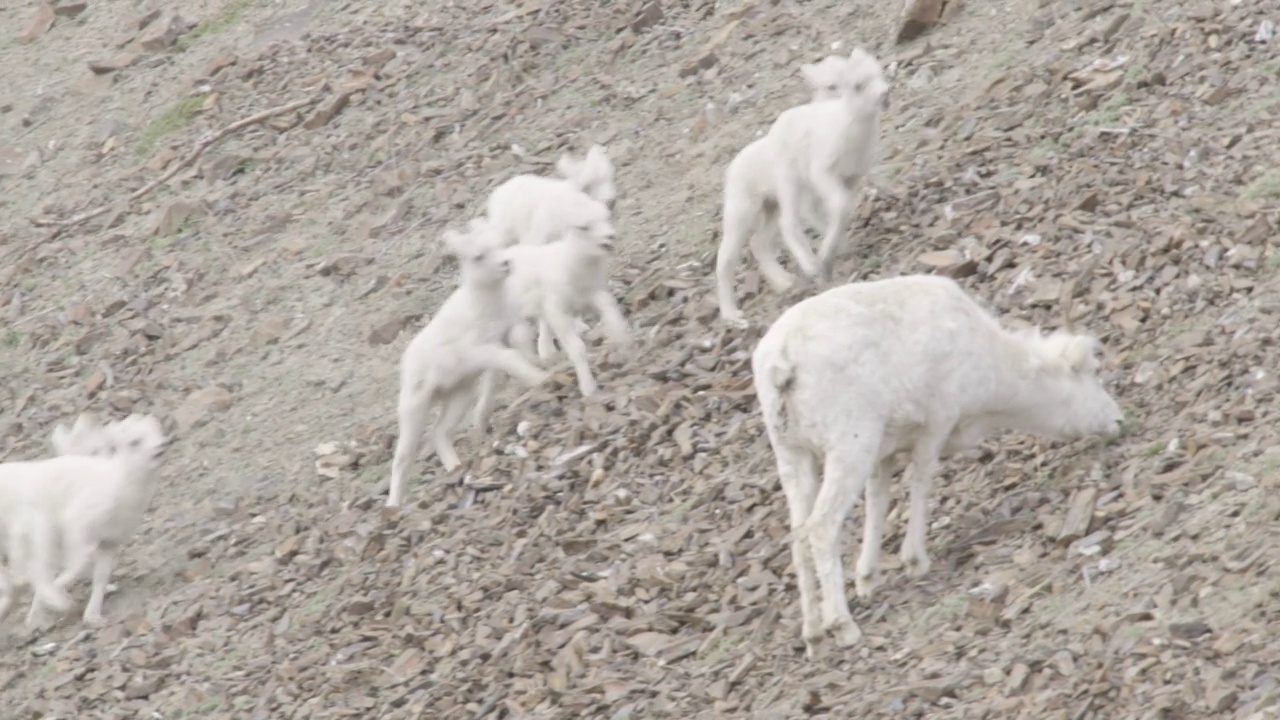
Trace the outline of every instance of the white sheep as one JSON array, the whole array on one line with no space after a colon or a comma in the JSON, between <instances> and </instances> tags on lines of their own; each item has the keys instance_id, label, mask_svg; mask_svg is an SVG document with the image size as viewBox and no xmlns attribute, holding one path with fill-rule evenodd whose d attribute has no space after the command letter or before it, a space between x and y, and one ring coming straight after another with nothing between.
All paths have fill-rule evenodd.
<instances>
[{"instance_id":1,"label":"white sheep","mask_svg":"<svg viewBox=\"0 0 1280 720\"><path fill-rule=\"evenodd\" d=\"M92 565L92 592L82 615L84 623L97 626L103 620L102 605L119 550L135 533L149 504L154 488L154 469L168 441L155 416L135 414L100 429L115 450L108 456L63 456L37 461L0 464L0 509L12 540L16 528L18 545L25 548L27 574L35 592L26 622L30 628L42 623L46 605L62 613L72 605L66 589ZM12 586L0 578L0 617L7 612L11 604ZM60 538L66 560L61 573L52 579Z\"/></svg>"},{"instance_id":2,"label":"white sheep","mask_svg":"<svg viewBox=\"0 0 1280 720\"><path fill-rule=\"evenodd\" d=\"M512 268L502 244L487 220L472 220L469 234L446 231L443 240L460 265L460 283L429 322L410 342L402 355L398 409L399 434L395 448L387 507L395 507L401 504L409 472L416 457L430 412L437 407L441 410L432 435L434 448L447 472L462 464L450 438L475 398L478 380L485 371L503 372L533 386L544 381L548 374L504 343L520 317L506 295L505 283Z\"/></svg>"},{"instance_id":3,"label":"white sheep","mask_svg":"<svg viewBox=\"0 0 1280 720\"><path fill-rule=\"evenodd\" d=\"M611 208L616 196L614 180L615 169L603 146L594 144L581 161L565 153L557 163L557 168L564 177L559 178L527 174L516 175L494 189L487 202L486 215L505 244L523 243L540 244L560 235L564 228L558 209L584 195Z\"/></svg>"},{"instance_id":4,"label":"white sheep","mask_svg":"<svg viewBox=\"0 0 1280 720\"><path fill-rule=\"evenodd\" d=\"M1043 336L1038 330L1009 331L949 278L917 275L843 285L804 300L784 311L762 337L752 356L753 379L790 513L792 557L801 599L804 642L811 658L824 632L830 631L840 647L852 645L862 636L845 599L838 535L842 521L864 491L866 502L863 542L855 577L858 596L868 598L873 590L889 496L893 460L898 453L909 453L909 523L900 555L905 568L917 576L927 573L928 493L939 459L971 446L987 433L1015 429L1061 441L1093 434L1113 437L1121 428L1122 412L1097 377L1096 339L1066 330ZM820 584L821 605L814 593Z\"/></svg>"},{"instance_id":5,"label":"white sheep","mask_svg":"<svg viewBox=\"0 0 1280 720\"><path fill-rule=\"evenodd\" d=\"M722 237L717 256L717 292L721 315L731 325L744 328L748 324L736 302L733 287L733 274L747 241L766 281L778 292L791 288L794 279L776 260L778 234L803 273L830 281L838 240L844 231L858 186L872 168L879 141L879 120L889 93L879 62L859 47L848 58L828 57L818 63L801 65L801 71L816 99L782 112L764 136L745 146L726 169L722 221ZM825 218L825 232L816 258L805 239L801 220L812 226L817 217Z\"/></svg>"},{"instance_id":6,"label":"white sheep","mask_svg":"<svg viewBox=\"0 0 1280 720\"><path fill-rule=\"evenodd\" d=\"M574 368L581 394L585 397L593 395L597 386L588 364L586 347L579 333L577 317L591 308L599 314L607 338L626 353L631 349L630 331L620 308L608 288L609 269L613 248L614 230L612 224L596 212L567 218L572 224L559 239L543 245L517 245L507 249L506 255L512 262L511 274L506 283L509 298L524 319L546 324L559 342ZM489 374L482 382L481 396L475 411L475 427L482 431L486 428L498 379ZM528 354L533 351L527 346L528 332L518 332L510 338Z\"/></svg>"}]
</instances>

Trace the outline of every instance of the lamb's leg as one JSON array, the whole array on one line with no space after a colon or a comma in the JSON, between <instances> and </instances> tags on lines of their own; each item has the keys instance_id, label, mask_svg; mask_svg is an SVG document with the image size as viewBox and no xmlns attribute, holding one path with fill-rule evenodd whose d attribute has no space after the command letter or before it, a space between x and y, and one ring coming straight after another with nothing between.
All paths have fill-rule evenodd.
<instances>
[{"instance_id":1,"label":"lamb's leg","mask_svg":"<svg viewBox=\"0 0 1280 720\"><path fill-rule=\"evenodd\" d=\"M10 564L6 567L0 567L0 619L4 618L12 607L15 588L13 583L10 579L12 565Z\"/></svg>"},{"instance_id":2,"label":"lamb's leg","mask_svg":"<svg viewBox=\"0 0 1280 720\"><path fill-rule=\"evenodd\" d=\"M478 398L473 416L473 438L479 440L490 431L489 423L493 409L494 399L505 377L500 373L491 370L483 372L479 379Z\"/></svg>"},{"instance_id":3,"label":"lamb's leg","mask_svg":"<svg viewBox=\"0 0 1280 720\"><path fill-rule=\"evenodd\" d=\"M544 314L575 370L579 388L583 397L588 397L598 389L588 364L587 352L585 344L575 331L574 318L555 305L548 305Z\"/></svg>"},{"instance_id":4,"label":"lamb's leg","mask_svg":"<svg viewBox=\"0 0 1280 720\"><path fill-rule=\"evenodd\" d=\"M94 554L94 564L91 595L81 618L86 625L97 626L103 623L102 605L104 601L106 590L114 564L114 553L110 552L99 547Z\"/></svg>"},{"instance_id":5,"label":"lamb's leg","mask_svg":"<svg viewBox=\"0 0 1280 720\"><path fill-rule=\"evenodd\" d=\"M446 472L451 472L462 464L452 441L453 433L461 423L472 395L460 388L444 396L440 413L432 433L433 446Z\"/></svg>"},{"instance_id":6,"label":"lamb's leg","mask_svg":"<svg viewBox=\"0 0 1280 720\"><path fill-rule=\"evenodd\" d=\"M880 582L878 570L884 530L890 498L892 467L890 459L885 459L880 462L865 491L865 509L864 532L860 554L856 567L855 578L856 591L860 598L869 599Z\"/></svg>"},{"instance_id":7,"label":"lamb's leg","mask_svg":"<svg viewBox=\"0 0 1280 720\"><path fill-rule=\"evenodd\" d=\"M777 258L777 240L778 232L776 223L767 222L751 237L750 246L753 255L756 259L762 276L775 292L784 293L790 290L794 285L794 276L782 267Z\"/></svg>"},{"instance_id":8,"label":"lamb's leg","mask_svg":"<svg viewBox=\"0 0 1280 720\"><path fill-rule=\"evenodd\" d=\"M592 304L599 314L607 338L623 353L629 353L633 348L631 333L626 320L616 300L608 290L602 289L592 293L591 300Z\"/></svg>"},{"instance_id":9,"label":"lamb's leg","mask_svg":"<svg viewBox=\"0 0 1280 720\"><path fill-rule=\"evenodd\" d=\"M840 647L848 647L861 640L861 630L851 617L846 596L839 541L839 531L844 520L853 506L863 494L868 478L876 468L879 437L865 432L856 434L850 431L849 436L859 438L848 446L828 453L825 459L822 484L815 501L814 511L806 523L805 530L811 545L822 594L823 628L831 633Z\"/></svg>"},{"instance_id":10,"label":"lamb's leg","mask_svg":"<svg viewBox=\"0 0 1280 720\"><path fill-rule=\"evenodd\" d=\"M950 431L949 425L944 432L931 432L919 438L912 451L910 467L906 471L909 494L909 517L907 530L899 556L905 569L910 575L917 577L925 576L930 568L930 559L927 553L926 544L928 524L928 505L932 479L936 471L940 451Z\"/></svg>"},{"instance_id":11,"label":"lamb's leg","mask_svg":"<svg viewBox=\"0 0 1280 720\"><path fill-rule=\"evenodd\" d=\"M737 303L733 282L734 273L740 261L746 238L757 230L757 213L740 206L738 201L731 197L726 197L723 212L722 239L717 251L716 274L718 303L721 316L727 324L740 328L746 328L748 323Z\"/></svg>"},{"instance_id":12,"label":"lamb's leg","mask_svg":"<svg viewBox=\"0 0 1280 720\"><path fill-rule=\"evenodd\" d=\"M471 361L475 366L487 370L495 370L505 373L530 386L535 386L545 381L549 375L547 371L533 364L519 352L509 347L498 345L487 345L479 348L473 353Z\"/></svg>"},{"instance_id":13,"label":"lamb's leg","mask_svg":"<svg viewBox=\"0 0 1280 720\"><path fill-rule=\"evenodd\" d=\"M812 186L815 193L821 200L826 211L826 229L818 253L818 263L820 279L823 283L830 283L834 267L834 255L839 241L844 232L850 200L850 192L842 180L826 171L819 171L815 169L812 174Z\"/></svg>"},{"instance_id":14,"label":"lamb's leg","mask_svg":"<svg viewBox=\"0 0 1280 720\"><path fill-rule=\"evenodd\" d=\"M775 441L771 434L771 443L773 447L782 488L786 497L790 517L792 561L796 572L802 615L802 636L808 658L814 659L823 634L821 610L819 605L817 572L810 544L805 534L805 523L812 513L819 485L817 460L811 453Z\"/></svg>"},{"instance_id":15,"label":"lamb's leg","mask_svg":"<svg viewBox=\"0 0 1280 720\"><path fill-rule=\"evenodd\" d=\"M27 575L33 588L34 594L26 620L27 627L35 627L43 624L45 617L43 609L46 604L59 612L64 612L72 606L72 599L64 590L65 585L52 578L52 571L54 559L53 553L57 532L56 526L46 518L29 518L25 524L29 537ZM73 566L64 571L64 575L76 568ZM84 566L80 565L79 572L83 572ZM72 538L68 537L64 541L71 542Z\"/></svg>"},{"instance_id":16,"label":"lamb's leg","mask_svg":"<svg viewBox=\"0 0 1280 720\"><path fill-rule=\"evenodd\" d=\"M775 175L775 184L778 204L777 223L784 244L803 273L811 277L816 276L819 270L817 261L803 234L800 218L801 189L799 179L786 172Z\"/></svg>"},{"instance_id":17,"label":"lamb's leg","mask_svg":"<svg viewBox=\"0 0 1280 720\"><path fill-rule=\"evenodd\" d=\"M538 324L537 347L537 354L539 359L545 363L549 362L556 355L556 348L552 338L553 334L549 325L544 319L539 319Z\"/></svg>"},{"instance_id":18,"label":"lamb's leg","mask_svg":"<svg viewBox=\"0 0 1280 720\"><path fill-rule=\"evenodd\" d=\"M403 497L409 474L417 457L429 414L432 391L424 386L427 381L418 381L418 387L402 387L398 405L398 435L392 463L392 473L386 507L398 507Z\"/></svg>"}]
</instances>

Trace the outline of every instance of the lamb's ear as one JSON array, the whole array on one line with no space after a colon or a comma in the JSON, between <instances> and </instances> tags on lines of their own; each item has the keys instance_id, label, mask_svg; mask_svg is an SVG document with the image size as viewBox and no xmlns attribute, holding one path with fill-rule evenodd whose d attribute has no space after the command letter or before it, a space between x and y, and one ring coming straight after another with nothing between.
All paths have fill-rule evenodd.
<instances>
[{"instance_id":1,"label":"lamb's ear","mask_svg":"<svg viewBox=\"0 0 1280 720\"><path fill-rule=\"evenodd\" d=\"M79 414L72 428L72 432L77 435L89 432L98 432L102 427L95 416L88 412Z\"/></svg>"},{"instance_id":2,"label":"lamb's ear","mask_svg":"<svg viewBox=\"0 0 1280 720\"><path fill-rule=\"evenodd\" d=\"M812 63L804 63L800 68L802 75L807 83L814 88L820 88L828 83L828 78L824 68L820 64Z\"/></svg>"},{"instance_id":3,"label":"lamb's ear","mask_svg":"<svg viewBox=\"0 0 1280 720\"><path fill-rule=\"evenodd\" d=\"M560 157L556 164L557 171L566 179L573 179L575 178L582 163L566 153Z\"/></svg>"},{"instance_id":4,"label":"lamb's ear","mask_svg":"<svg viewBox=\"0 0 1280 720\"><path fill-rule=\"evenodd\" d=\"M54 428L51 438L51 443L56 454L60 456L64 455L68 452L70 445L70 437L73 432L60 423Z\"/></svg>"},{"instance_id":5,"label":"lamb's ear","mask_svg":"<svg viewBox=\"0 0 1280 720\"><path fill-rule=\"evenodd\" d=\"M454 255L459 255L465 247L467 236L464 234L450 228L446 228L442 234L442 240L446 248Z\"/></svg>"},{"instance_id":6,"label":"lamb's ear","mask_svg":"<svg viewBox=\"0 0 1280 720\"><path fill-rule=\"evenodd\" d=\"M1095 371L1100 365L1097 355L1100 345L1096 338L1086 335L1073 335L1061 347L1062 360L1072 373L1085 373Z\"/></svg>"},{"instance_id":7,"label":"lamb's ear","mask_svg":"<svg viewBox=\"0 0 1280 720\"><path fill-rule=\"evenodd\" d=\"M611 163L606 150L604 146L595 143L590 149L586 157L586 161L596 168L604 168L609 167Z\"/></svg>"}]
</instances>

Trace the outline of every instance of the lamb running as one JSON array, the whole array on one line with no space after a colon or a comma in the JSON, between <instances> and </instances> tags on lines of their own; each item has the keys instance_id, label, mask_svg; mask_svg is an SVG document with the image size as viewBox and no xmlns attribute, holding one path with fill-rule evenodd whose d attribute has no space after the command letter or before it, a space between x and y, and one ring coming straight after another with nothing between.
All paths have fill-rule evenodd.
<instances>
[{"instance_id":1,"label":"lamb running","mask_svg":"<svg viewBox=\"0 0 1280 720\"><path fill-rule=\"evenodd\" d=\"M717 293L722 318L736 328L749 325L737 304L733 289L733 274L744 247L748 242L766 280L778 292L791 288L794 278L778 264L776 234L781 234L783 242L803 273L830 281L838 239L844 232L857 188L872 168L879 140L879 118L887 102L889 89L878 60L859 47L846 59L832 57L800 67L815 100L781 112L766 135L743 148L725 170L722 240L717 255ZM826 227L816 259L803 234L801 219L808 220L825 213Z\"/></svg>"},{"instance_id":2,"label":"lamb running","mask_svg":"<svg viewBox=\"0 0 1280 720\"><path fill-rule=\"evenodd\" d=\"M487 202L487 216L504 243L542 244L560 235L566 229L559 215L559 209L584 195L611 208L616 196L614 180L615 169L603 146L594 144L581 161L565 153L556 164L563 178L523 174L511 178L494 189Z\"/></svg>"},{"instance_id":3,"label":"lamb running","mask_svg":"<svg viewBox=\"0 0 1280 720\"><path fill-rule=\"evenodd\" d=\"M70 428L59 423L55 427L50 439L56 456L69 456L106 457L115 453L111 437L92 415L82 412ZM0 565L0 574L7 573L10 587L21 588L27 584L28 552L26 538L19 523L15 523L14 527L6 529L6 541L4 549L7 568ZM7 611L6 607L0 611L0 617ZM60 550L54 550L56 556L60 557ZM0 577L0 585L5 581Z\"/></svg>"},{"instance_id":4,"label":"lamb running","mask_svg":"<svg viewBox=\"0 0 1280 720\"><path fill-rule=\"evenodd\" d=\"M434 449L447 472L462 464L450 439L475 397L480 376L487 371L509 373L528 385L541 384L548 374L504 343L520 318L508 299L504 284L511 271L511 263L494 229L485 219L475 219L466 234L446 230L444 243L460 263L460 286L444 301L433 319L409 342L402 356L398 408L399 434L395 448L387 507L399 506L432 408L441 408L432 436Z\"/></svg>"},{"instance_id":5,"label":"lamb running","mask_svg":"<svg viewBox=\"0 0 1280 720\"><path fill-rule=\"evenodd\" d=\"M26 568L35 594L26 621L29 628L43 623L45 605L61 612L70 608L71 600L65 589L92 565L92 590L81 619L90 626L103 622L102 603L120 548L134 535L149 505L154 487L154 470L168 440L155 416L134 414L100 430L109 435L114 451L110 456L63 456L37 461L0 464L0 509L12 540L15 527L20 545L27 549ZM12 601L12 586L0 580L0 616L7 613ZM66 562L60 575L52 579L60 537Z\"/></svg>"},{"instance_id":6,"label":"lamb running","mask_svg":"<svg viewBox=\"0 0 1280 720\"><path fill-rule=\"evenodd\" d=\"M585 397L595 393L597 385L589 367L586 348L578 329L578 315L593 307L600 316L607 338L624 352L629 352L632 346L629 328L620 308L608 289L609 267L615 233L602 205L593 203L597 207L569 206L561 215L570 225L560 238L544 245L518 245L507 249L506 256L512 261L512 271L507 283L508 297L524 319L546 324L564 350L574 368L581 394ZM486 427L497 388L497 379L490 374L481 382L481 395L475 411L474 424L482 433ZM529 355L533 350L527 346L528 332L518 332L511 337ZM581 214L566 212L574 207L587 210ZM539 354L544 355L540 335Z\"/></svg>"},{"instance_id":7,"label":"lamb running","mask_svg":"<svg viewBox=\"0 0 1280 720\"><path fill-rule=\"evenodd\" d=\"M790 513L792 557L797 573L807 654L810 658L827 630L841 647L852 645L862 637L845 600L838 534L842 521L863 492L866 496L864 537L855 577L858 596L866 599L873 590L890 490L892 460L900 453L909 453L909 522L901 553L904 567L921 576L931 565L926 550L928 496L939 458L969 447L987 433L1016 429L1062 441L1091 435L1116 436L1123 414L1098 377L1097 340L1065 329L1044 336L1038 331L1008 331L952 280L938 276L916 275L842 285L802 301L782 313L761 339L752 357L754 383Z\"/></svg>"}]
</instances>

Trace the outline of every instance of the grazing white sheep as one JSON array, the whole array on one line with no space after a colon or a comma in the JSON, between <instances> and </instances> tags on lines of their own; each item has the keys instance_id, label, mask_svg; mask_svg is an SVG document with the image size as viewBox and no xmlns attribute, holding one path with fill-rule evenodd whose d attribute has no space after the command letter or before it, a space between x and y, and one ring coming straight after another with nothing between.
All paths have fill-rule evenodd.
<instances>
[{"instance_id":1,"label":"grazing white sheep","mask_svg":"<svg viewBox=\"0 0 1280 720\"><path fill-rule=\"evenodd\" d=\"M803 273L830 281L837 243L845 227L859 183L872 168L879 139L879 119L889 92L879 62L859 47L848 58L828 57L818 63L801 65L801 71L816 99L781 112L766 135L743 148L726 169L722 221L722 237L717 256L717 290L721 316L732 326L744 327L748 324L736 302L732 276L748 240L766 281L779 293L792 287L793 277L776 261L777 233ZM816 258L804 237L801 219L814 226L816 217L825 217L824 235Z\"/></svg>"},{"instance_id":2,"label":"grazing white sheep","mask_svg":"<svg viewBox=\"0 0 1280 720\"><path fill-rule=\"evenodd\" d=\"M859 641L862 633L851 617L845 595L838 536L840 525L861 494L866 496L864 537L855 577L858 596L867 598L873 589L890 489L892 461L898 453L909 453L909 522L900 558L914 575L923 575L931 564L925 548L929 489L939 458L975 444L985 434L1004 429L1019 430L1062 441L1094 434L1112 436L1119 432L1123 414L1097 376L1096 339L1062 330L1043 337L1038 330L1008 331L952 280L940 276L916 275L839 286L800 302L783 312L762 337L752 356L754 383L790 513L792 555L801 599L804 641L810 658L826 630L844 647Z\"/></svg>"},{"instance_id":3,"label":"grazing white sheep","mask_svg":"<svg viewBox=\"0 0 1280 720\"><path fill-rule=\"evenodd\" d=\"M523 174L512 177L495 188L487 201L487 217L505 243L541 244L560 235L564 229L559 210L566 204L574 202L584 195L611 208L616 196L614 180L615 169L603 146L593 145L581 161L565 153L556 164L564 178Z\"/></svg>"},{"instance_id":4,"label":"grazing white sheep","mask_svg":"<svg viewBox=\"0 0 1280 720\"><path fill-rule=\"evenodd\" d=\"M532 386L542 382L548 374L504 343L520 317L506 295L505 284L512 266L499 239L487 220L472 220L469 234L445 231L444 242L460 263L460 283L429 322L410 342L402 355L398 409L399 434L395 448L387 507L400 505L409 472L414 463L430 412L437 407L441 410L432 435L435 451L447 472L462 464L450 438L476 396L478 379L487 371L507 373Z\"/></svg>"},{"instance_id":5,"label":"grazing white sheep","mask_svg":"<svg viewBox=\"0 0 1280 720\"><path fill-rule=\"evenodd\" d=\"M507 256L512 262L511 274L506 284L509 298L524 319L546 324L559 342L574 367L580 392L585 397L595 393L597 386L588 364L586 347L579 332L577 317L591 307L599 314L607 338L625 352L631 349L630 331L620 308L608 288L609 268L613 249L614 229L605 216L599 215L602 205L596 211L578 215L564 214L570 226L559 239L543 245L519 245L506 249ZM497 381L491 374L482 381L481 395L475 411L475 426L482 431L486 429ZM511 337L528 355L533 350L527 346L527 331ZM539 337L539 355L546 357Z\"/></svg>"},{"instance_id":6,"label":"grazing white sheep","mask_svg":"<svg viewBox=\"0 0 1280 720\"><path fill-rule=\"evenodd\" d=\"M16 529L27 551L26 567L35 594L26 620L29 627L43 623L45 605L64 612L72 604L66 589L92 565L92 590L82 618L89 625L101 624L104 596L120 548L134 535L149 504L154 489L153 472L168 440L155 416L135 414L101 429L115 450L110 456L63 456L37 461L0 464L0 509L7 527ZM0 580L0 616L6 613L11 603L12 586ZM61 573L52 579L59 537L64 549L65 564Z\"/></svg>"}]
</instances>

